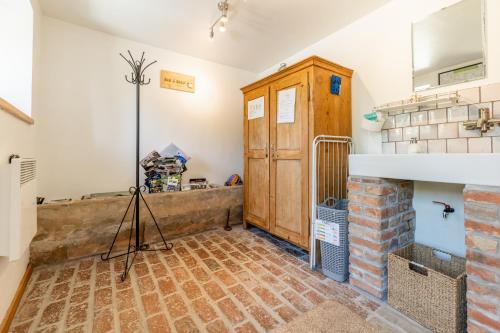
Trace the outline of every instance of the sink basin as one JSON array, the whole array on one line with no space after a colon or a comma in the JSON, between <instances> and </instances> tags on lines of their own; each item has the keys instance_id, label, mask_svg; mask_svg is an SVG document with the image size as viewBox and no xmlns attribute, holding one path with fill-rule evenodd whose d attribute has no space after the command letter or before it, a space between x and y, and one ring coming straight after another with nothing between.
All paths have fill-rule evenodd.
<instances>
[{"instance_id":1,"label":"sink basin","mask_svg":"<svg viewBox=\"0 0 500 333\"><path fill-rule=\"evenodd\" d=\"M500 154L355 154L349 156L349 171L350 175L368 176L384 178L400 179L435 182L482 185L500 186Z\"/></svg>"}]
</instances>

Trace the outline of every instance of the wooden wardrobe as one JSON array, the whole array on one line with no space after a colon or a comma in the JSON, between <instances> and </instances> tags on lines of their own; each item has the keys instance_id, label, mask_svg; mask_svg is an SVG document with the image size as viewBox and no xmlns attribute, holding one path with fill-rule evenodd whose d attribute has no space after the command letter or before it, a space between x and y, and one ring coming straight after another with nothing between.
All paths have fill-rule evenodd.
<instances>
[{"instance_id":1,"label":"wooden wardrobe","mask_svg":"<svg viewBox=\"0 0 500 333\"><path fill-rule=\"evenodd\" d=\"M351 84L352 70L318 57L313 56L283 70L242 88L244 95L244 223L256 226L305 249L309 249L310 218L311 196L310 189L312 161L311 154L312 142L317 135L351 136L352 123L351 116ZM278 98L281 91L295 88L295 108L293 122L278 121ZM262 101L262 97L264 101L264 112L257 118L253 113L250 121L248 114L248 105L250 101ZM341 89L339 95L331 92L332 75L341 78Z\"/></svg>"}]
</instances>

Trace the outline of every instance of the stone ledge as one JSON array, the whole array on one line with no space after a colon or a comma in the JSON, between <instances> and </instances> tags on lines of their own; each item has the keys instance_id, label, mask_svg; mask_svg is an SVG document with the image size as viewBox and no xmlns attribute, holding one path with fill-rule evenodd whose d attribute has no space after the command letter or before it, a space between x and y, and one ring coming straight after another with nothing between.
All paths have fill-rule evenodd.
<instances>
[{"instance_id":1,"label":"stone ledge","mask_svg":"<svg viewBox=\"0 0 500 333\"><path fill-rule=\"evenodd\" d=\"M54 203L38 206L38 231L30 247L32 265L55 263L102 253L108 250L131 197L118 197L100 198L62 203ZM145 198L155 215L160 227L168 239L217 228L225 224L230 210L230 224L242 223L243 186L209 189L170 193L145 194ZM156 242L160 240L156 233L156 228L145 207L141 207L141 218L145 222L141 224L141 233L147 242ZM118 250L125 250L128 243L131 217L130 211L118 237L116 246ZM136 235L132 233L133 240Z\"/></svg>"}]
</instances>

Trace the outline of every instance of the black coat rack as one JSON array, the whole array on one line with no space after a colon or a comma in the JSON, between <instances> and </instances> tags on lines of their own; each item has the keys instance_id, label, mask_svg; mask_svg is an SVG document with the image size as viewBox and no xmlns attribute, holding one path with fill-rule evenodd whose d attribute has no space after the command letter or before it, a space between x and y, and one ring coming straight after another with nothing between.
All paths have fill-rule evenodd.
<instances>
[{"instance_id":1,"label":"black coat rack","mask_svg":"<svg viewBox=\"0 0 500 333\"><path fill-rule=\"evenodd\" d=\"M158 61L154 61L144 66L146 60L143 51L140 60L135 60L130 51L128 51L129 59L120 53L120 56L131 66L132 70L130 80L126 74L124 79L130 83L135 85L136 89L136 182L135 186L130 187L129 191L132 196L108 252L105 254L101 255L101 259L105 261L122 256L126 255L126 259L123 272L121 276L122 281L125 280L138 252L145 251L152 251L171 250L173 246L171 242L167 242L160 229L155 217L145 199L142 192L146 190L145 186L139 184L140 152L140 86L150 84L151 78L146 82L144 73L147 68ZM156 226L157 230L161 237L164 248L151 249L149 243L141 243L140 234L140 201L142 200ZM110 256L120 231L133 202L134 202L131 225L130 224L129 240L127 252L119 254L114 256ZM132 236L134 228L135 221L135 245L132 244ZM132 253L133 255L132 259L129 258Z\"/></svg>"}]
</instances>

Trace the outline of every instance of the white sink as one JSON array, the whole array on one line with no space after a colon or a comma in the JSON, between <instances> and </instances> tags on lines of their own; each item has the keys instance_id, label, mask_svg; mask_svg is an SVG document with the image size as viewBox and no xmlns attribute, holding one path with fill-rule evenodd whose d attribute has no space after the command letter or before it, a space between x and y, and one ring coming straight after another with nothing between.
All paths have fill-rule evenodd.
<instances>
[{"instance_id":1,"label":"white sink","mask_svg":"<svg viewBox=\"0 0 500 333\"><path fill-rule=\"evenodd\" d=\"M449 183L500 186L500 154L357 154L349 156L349 171L350 175L368 176L374 177L423 181Z\"/></svg>"}]
</instances>

